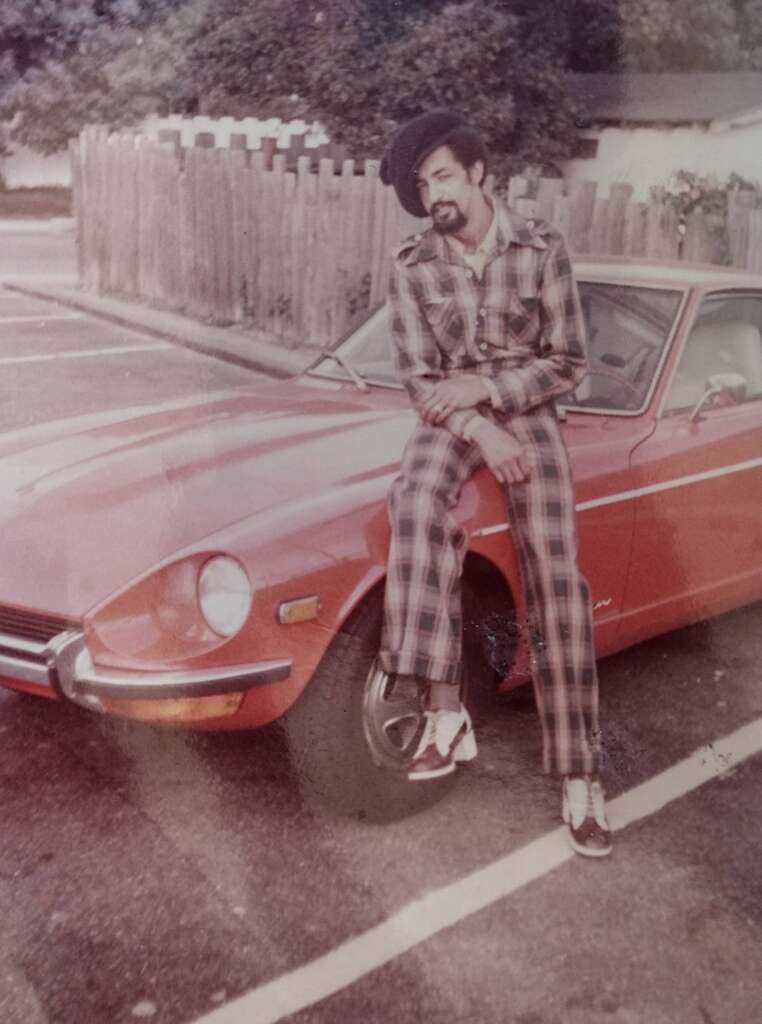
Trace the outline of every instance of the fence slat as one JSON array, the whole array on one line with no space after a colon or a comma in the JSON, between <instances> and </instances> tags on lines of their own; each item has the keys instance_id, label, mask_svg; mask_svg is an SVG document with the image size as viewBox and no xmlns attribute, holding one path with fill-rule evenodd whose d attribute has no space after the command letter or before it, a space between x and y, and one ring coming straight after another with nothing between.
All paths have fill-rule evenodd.
<instances>
[{"instance_id":1,"label":"fence slat","mask_svg":"<svg viewBox=\"0 0 762 1024\"><path fill-rule=\"evenodd\" d=\"M216 296L214 318L217 323L229 324L234 321L233 278L233 220L231 150L219 149L214 151L214 180L218 194L217 211L214 219L216 256Z\"/></svg>"},{"instance_id":2,"label":"fence slat","mask_svg":"<svg viewBox=\"0 0 762 1024\"><path fill-rule=\"evenodd\" d=\"M590 245L592 253L606 253L607 228L609 205L609 200L600 198L595 201L593 212L593 216L590 231Z\"/></svg>"},{"instance_id":3,"label":"fence slat","mask_svg":"<svg viewBox=\"0 0 762 1024\"><path fill-rule=\"evenodd\" d=\"M569 191L570 218L568 242L572 252L579 253L588 253L592 251L591 232L596 199L597 187L594 182L585 181L573 183Z\"/></svg>"},{"instance_id":4,"label":"fence slat","mask_svg":"<svg viewBox=\"0 0 762 1024\"><path fill-rule=\"evenodd\" d=\"M193 309L193 297L196 276L195 263L195 223L196 209L194 199L195 192L192 150L183 150L183 158L179 174L178 187L179 208L178 213L178 225L180 268L180 288L178 296L179 308L190 313Z\"/></svg>"},{"instance_id":5,"label":"fence slat","mask_svg":"<svg viewBox=\"0 0 762 1024\"><path fill-rule=\"evenodd\" d=\"M751 209L749 217L749 269L757 273L762 273L762 209Z\"/></svg>"},{"instance_id":6,"label":"fence slat","mask_svg":"<svg viewBox=\"0 0 762 1024\"><path fill-rule=\"evenodd\" d=\"M562 179L558 179L540 178L537 189L537 193L535 201L535 216L541 219L552 222L553 210L555 199L563 193L564 184Z\"/></svg>"},{"instance_id":7,"label":"fence slat","mask_svg":"<svg viewBox=\"0 0 762 1024\"><path fill-rule=\"evenodd\" d=\"M624 241L624 253L629 256L644 256L646 252L646 233L648 204L644 202L632 202L627 205L625 216Z\"/></svg>"},{"instance_id":8,"label":"fence slat","mask_svg":"<svg viewBox=\"0 0 762 1024\"><path fill-rule=\"evenodd\" d=\"M84 281L84 245L83 236L85 211L82 192L82 177L81 144L80 139L70 139L68 145L68 152L71 169L72 185L72 206L75 228L75 249L77 265L77 275L80 282Z\"/></svg>"},{"instance_id":9,"label":"fence slat","mask_svg":"<svg viewBox=\"0 0 762 1024\"><path fill-rule=\"evenodd\" d=\"M261 323L263 303L260 282L260 263L262 258L261 237L261 212L264 206L263 188L264 164L264 157L260 150L251 154L248 172L245 182L247 219L246 224L245 270L246 280L246 319L257 324Z\"/></svg>"},{"instance_id":10,"label":"fence slat","mask_svg":"<svg viewBox=\"0 0 762 1024\"><path fill-rule=\"evenodd\" d=\"M729 193L728 198L728 211L727 228L730 263L738 267L750 266L750 259L752 255L750 248L750 238L751 216L755 201L755 193L750 190L736 190Z\"/></svg>"},{"instance_id":11,"label":"fence slat","mask_svg":"<svg viewBox=\"0 0 762 1024\"><path fill-rule=\"evenodd\" d=\"M625 236L626 213L631 201L633 190L632 185L611 185L609 195L606 228L604 243L605 251L612 254L622 254L626 251Z\"/></svg>"}]
</instances>

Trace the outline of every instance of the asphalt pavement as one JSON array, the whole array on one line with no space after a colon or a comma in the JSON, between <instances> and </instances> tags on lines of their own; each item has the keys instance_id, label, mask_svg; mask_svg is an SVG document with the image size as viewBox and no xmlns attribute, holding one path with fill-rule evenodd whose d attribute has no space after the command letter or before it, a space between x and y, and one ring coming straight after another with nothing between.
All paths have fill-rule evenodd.
<instances>
[{"instance_id":1,"label":"asphalt pavement","mask_svg":"<svg viewBox=\"0 0 762 1024\"><path fill-rule=\"evenodd\" d=\"M78 708L0 691L0 1024L119 1024L143 1019L162 1024L252 1024L256 1022L446 1024L762 1024L762 754L762 605L758 604L640 645L601 662L601 708L606 756L605 783L620 823L613 857L595 864L569 855L560 834L558 786L539 774L540 731L530 692L525 689L494 702L477 723L480 757L460 770L449 797L414 817L379 825L333 815L312 803L278 726L239 735L197 734L102 718ZM39 287L75 290L71 228L0 232L0 278L17 287L0 293L1 430L23 429L38 422L266 381L256 367L195 349L131 321L96 318L80 306L43 300Z\"/></svg>"},{"instance_id":2,"label":"asphalt pavement","mask_svg":"<svg viewBox=\"0 0 762 1024\"><path fill-rule=\"evenodd\" d=\"M510 855L532 847L560 852L557 787L540 776L537 720L527 693L499 702L478 724L480 758L463 769L448 799L414 817L380 826L327 814L307 799L278 728L240 735L198 735L103 719L76 708L0 693L2 831L0 835L0 1017L4 1024L112 1024L145 1016L163 1024L213 1020L216 1008L230 1006L229 1022L443 1021L494 1024L759 1024L762 1001L762 889L758 858L762 836L760 755L732 766L719 763L710 780L617 833L614 855L601 863L572 858L537 863L531 882L522 884ZM614 799L762 716L759 691L762 607L756 606L642 645L601 663L602 716L606 727L606 787ZM486 904L474 912L469 880L492 864L507 875L508 894L487 891ZM342 946L391 922L380 956L346 962ZM256 1013L234 1002L275 983ZM419 920L432 926L430 937L407 943ZM302 1009L281 1016L277 1007L295 997ZM315 963L316 977L298 973Z\"/></svg>"},{"instance_id":3,"label":"asphalt pavement","mask_svg":"<svg viewBox=\"0 0 762 1024\"><path fill-rule=\"evenodd\" d=\"M86 313L112 325L137 329L146 335L243 367L282 378L298 374L315 359L318 350L307 346L298 349L288 348L276 338L254 329L235 326L223 328L201 323L177 313L153 307L131 299L99 294L80 287L76 271L75 236L73 222L68 219L57 219L47 222L0 221L0 279L5 289L34 298L52 301L65 308Z\"/></svg>"}]
</instances>

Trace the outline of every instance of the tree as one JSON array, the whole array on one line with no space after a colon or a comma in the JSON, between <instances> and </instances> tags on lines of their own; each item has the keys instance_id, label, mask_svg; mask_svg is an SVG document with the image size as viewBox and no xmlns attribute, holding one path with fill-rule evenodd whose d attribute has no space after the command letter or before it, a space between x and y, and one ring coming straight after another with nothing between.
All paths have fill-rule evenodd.
<instances>
[{"instance_id":1,"label":"tree","mask_svg":"<svg viewBox=\"0 0 762 1024\"><path fill-rule=\"evenodd\" d=\"M448 3L425 0L399 5L369 0L265 0L243 7L233 0L225 0L211 9L195 43L192 57L200 85L217 110L258 113L292 116L296 113L320 118L333 138L346 144L355 155L379 157L392 129L410 117L438 105L461 109L485 134L495 156L495 167L502 176L528 163L551 165L567 155L573 132L573 111L564 88L563 48L543 44L527 50L522 18L499 0L464 0Z\"/></svg>"},{"instance_id":2,"label":"tree","mask_svg":"<svg viewBox=\"0 0 762 1024\"><path fill-rule=\"evenodd\" d=\"M206 9L207 0L105 0L90 2L83 0L41 0L24 0L29 17L25 25L10 16L0 23L1 39L5 40L5 85L0 103L0 117L14 119L10 137L44 153L62 148L87 123L135 124L162 103L171 103L192 90L185 58L188 40L194 35ZM0 12L8 15L7 4L1 5Z\"/></svg>"},{"instance_id":3,"label":"tree","mask_svg":"<svg viewBox=\"0 0 762 1024\"><path fill-rule=\"evenodd\" d=\"M97 24L98 17L92 0L0 0L0 51L6 71L6 80L13 76L20 77L31 67L49 58L60 58L77 46L81 38Z\"/></svg>"},{"instance_id":4,"label":"tree","mask_svg":"<svg viewBox=\"0 0 762 1024\"><path fill-rule=\"evenodd\" d=\"M625 0L620 4L622 61L624 66L632 70L651 72L708 71L731 70L745 66L745 59L737 26L736 12L733 0Z\"/></svg>"},{"instance_id":5,"label":"tree","mask_svg":"<svg viewBox=\"0 0 762 1024\"><path fill-rule=\"evenodd\" d=\"M210 113L317 118L358 156L377 156L396 125L420 111L438 105L457 106L484 130L502 176L529 163L553 168L568 155L573 135L573 112L564 87L566 71L672 71L762 68L762 0L397 0L0 0L0 117L14 118L13 137L45 152L56 149L88 122L129 125L155 109L175 108L197 95Z\"/></svg>"},{"instance_id":6,"label":"tree","mask_svg":"<svg viewBox=\"0 0 762 1024\"><path fill-rule=\"evenodd\" d=\"M755 70L762 70L762 0L741 0L737 13L739 34L743 42L743 46L747 68Z\"/></svg>"}]
</instances>

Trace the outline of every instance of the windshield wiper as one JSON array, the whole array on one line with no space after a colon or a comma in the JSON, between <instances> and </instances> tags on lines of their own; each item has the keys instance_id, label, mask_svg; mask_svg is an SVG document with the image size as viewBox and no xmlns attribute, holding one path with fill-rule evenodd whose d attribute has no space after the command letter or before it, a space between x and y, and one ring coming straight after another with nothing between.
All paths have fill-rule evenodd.
<instances>
[{"instance_id":1,"label":"windshield wiper","mask_svg":"<svg viewBox=\"0 0 762 1024\"><path fill-rule=\"evenodd\" d=\"M362 376L345 360L343 356L333 352L323 353L324 357L334 361L345 370L357 388L362 392L368 393L371 389Z\"/></svg>"}]
</instances>

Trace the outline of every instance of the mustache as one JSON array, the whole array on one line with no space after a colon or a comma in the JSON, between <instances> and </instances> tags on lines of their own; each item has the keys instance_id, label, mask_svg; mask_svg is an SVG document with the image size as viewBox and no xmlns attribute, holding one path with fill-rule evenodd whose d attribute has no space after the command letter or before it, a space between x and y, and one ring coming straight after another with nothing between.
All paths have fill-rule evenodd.
<instances>
[{"instance_id":1,"label":"mustache","mask_svg":"<svg viewBox=\"0 0 762 1024\"><path fill-rule=\"evenodd\" d=\"M437 201L431 209L431 213L435 213L440 209L452 207L457 209L456 204L452 201Z\"/></svg>"}]
</instances>

